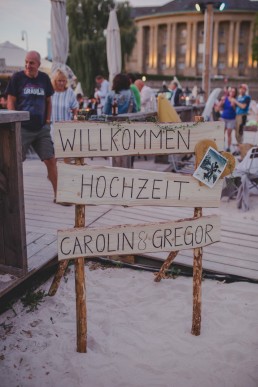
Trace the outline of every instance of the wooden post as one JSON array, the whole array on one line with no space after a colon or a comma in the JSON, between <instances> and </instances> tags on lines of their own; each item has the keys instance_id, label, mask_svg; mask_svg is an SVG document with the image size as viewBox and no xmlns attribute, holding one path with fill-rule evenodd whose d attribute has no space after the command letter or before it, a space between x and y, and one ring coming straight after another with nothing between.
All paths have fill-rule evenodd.
<instances>
[{"instance_id":1,"label":"wooden post","mask_svg":"<svg viewBox=\"0 0 258 387\"><path fill-rule=\"evenodd\" d=\"M156 282L160 282L162 278L165 278L165 271L168 270L169 266L170 266L177 255L178 253L178 251L172 251L168 256L166 260L164 262L162 266L159 271L155 277L154 281Z\"/></svg>"},{"instance_id":2,"label":"wooden post","mask_svg":"<svg viewBox=\"0 0 258 387\"><path fill-rule=\"evenodd\" d=\"M59 263L58 269L55 275L48 293L49 296L53 296L55 295L60 284L62 278L69 263L69 260L65 260Z\"/></svg>"},{"instance_id":3,"label":"wooden post","mask_svg":"<svg viewBox=\"0 0 258 387\"><path fill-rule=\"evenodd\" d=\"M192 324L192 328L191 333L196 336L200 335L201 325L201 299L202 269L202 248L194 248L193 273L193 309ZM202 217L202 208L197 206L194 210L194 217ZM201 122L205 119L201 116L195 116L195 122ZM195 169L198 167L195 165Z\"/></svg>"},{"instance_id":4,"label":"wooden post","mask_svg":"<svg viewBox=\"0 0 258 387\"><path fill-rule=\"evenodd\" d=\"M84 258L82 257L75 260L75 279L76 301L76 310L77 332L77 352L83 353L87 353L87 321L86 298L85 275ZM85 227L85 205L76 205L75 210L75 227ZM76 165L84 165L84 158L76 158Z\"/></svg>"},{"instance_id":5,"label":"wooden post","mask_svg":"<svg viewBox=\"0 0 258 387\"><path fill-rule=\"evenodd\" d=\"M75 260L75 279L76 301L76 314L77 336L77 352L83 353L87 353L87 321L86 298L85 273L84 261L84 257L80 257ZM60 284L62 278L69 263L69 258L59 263L58 271L56 273L48 293L49 296L54 296ZM75 205L75 228L85 227L85 205ZM76 158L74 162L78 165L84 165L84 158Z\"/></svg>"}]
</instances>

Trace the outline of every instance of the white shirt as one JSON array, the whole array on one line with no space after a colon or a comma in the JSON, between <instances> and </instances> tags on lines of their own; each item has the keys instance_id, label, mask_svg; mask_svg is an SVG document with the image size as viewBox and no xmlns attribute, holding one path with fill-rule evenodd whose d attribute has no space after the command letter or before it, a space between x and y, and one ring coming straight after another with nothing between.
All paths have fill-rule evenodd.
<instances>
[{"instance_id":1,"label":"white shirt","mask_svg":"<svg viewBox=\"0 0 258 387\"><path fill-rule=\"evenodd\" d=\"M109 91L109 83L108 81L104 79L103 82L102 82L99 90L95 92L94 96L96 97L94 98L99 97L100 99L101 105L104 106L105 104L105 100L107 95Z\"/></svg>"},{"instance_id":2,"label":"white shirt","mask_svg":"<svg viewBox=\"0 0 258 387\"><path fill-rule=\"evenodd\" d=\"M146 112L153 111L157 110L157 106L156 99L154 92L149 86L144 85L140 93L141 95L141 111Z\"/></svg>"}]
</instances>

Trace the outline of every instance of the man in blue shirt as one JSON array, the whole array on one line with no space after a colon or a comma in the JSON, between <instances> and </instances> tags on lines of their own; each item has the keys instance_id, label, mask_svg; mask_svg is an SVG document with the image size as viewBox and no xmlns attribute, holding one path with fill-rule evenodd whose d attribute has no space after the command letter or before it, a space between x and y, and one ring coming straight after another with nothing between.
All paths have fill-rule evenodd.
<instances>
[{"instance_id":1,"label":"man in blue shirt","mask_svg":"<svg viewBox=\"0 0 258 387\"><path fill-rule=\"evenodd\" d=\"M32 146L40 158L46 165L48 173L48 177L53 187L54 193L54 201L55 201L57 186L57 173L56 162L54 154L54 149L50 134L51 100L51 96L54 91L48 75L39 70L41 60L39 52L31 51L27 53L25 60L25 69L14 74L11 78L6 90L7 98L7 108L10 110L27 111L31 114L29 121L22 122L21 128L23 161L25 159L28 148Z\"/></svg>"},{"instance_id":2,"label":"man in blue shirt","mask_svg":"<svg viewBox=\"0 0 258 387\"><path fill-rule=\"evenodd\" d=\"M236 139L238 144L242 144L243 140L243 135L244 127L246 123L247 119L247 116L251 99L249 95L247 95L247 92L248 88L246 84L241 84L239 88L239 94L237 98L230 98L230 101L235 104L236 110Z\"/></svg>"}]
</instances>

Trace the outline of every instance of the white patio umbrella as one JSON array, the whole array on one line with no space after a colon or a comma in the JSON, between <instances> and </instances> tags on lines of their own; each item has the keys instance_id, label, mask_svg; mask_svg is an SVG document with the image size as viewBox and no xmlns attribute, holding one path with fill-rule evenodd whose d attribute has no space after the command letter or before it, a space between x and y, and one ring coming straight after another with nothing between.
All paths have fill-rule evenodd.
<instances>
[{"instance_id":1,"label":"white patio umbrella","mask_svg":"<svg viewBox=\"0 0 258 387\"><path fill-rule=\"evenodd\" d=\"M121 72L122 63L121 52L121 46L120 31L117 19L116 9L112 9L109 14L109 18L107 27L106 40L107 61L108 65L109 75L109 79L110 85L112 85L113 79L117 74Z\"/></svg>"},{"instance_id":2,"label":"white patio umbrella","mask_svg":"<svg viewBox=\"0 0 258 387\"><path fill-rule=\"evenodd\" d=\"M51 31L52 53L53 61L51 70L52 75L58 68L67 73L70 85L74 84L76 78L73 72L70 67L66 65L68 55L69 43L69 39L67 23L66 8L66 0L51 0Z\"/></svg>"}]
</instances>

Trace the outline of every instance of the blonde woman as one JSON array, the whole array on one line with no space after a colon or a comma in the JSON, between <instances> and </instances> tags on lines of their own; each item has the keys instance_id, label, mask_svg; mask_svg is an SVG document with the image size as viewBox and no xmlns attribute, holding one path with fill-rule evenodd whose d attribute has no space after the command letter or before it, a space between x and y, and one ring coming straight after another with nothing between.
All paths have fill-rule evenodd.
<instances>
[{"instance_id":1,"label":"blonde woman","mask_svg":"<svg viewBox=\"0 0 258 387\"><path fill-rule=\"evenodd\" d=\"M73 91L68 85L68 79L65 73L59 69L53 74L52 80L52 84L55 91L51 98L52 100L52 112L51 119L52 123L60 121L67 121L77 117L78 105L78 101L77 103L76 97Z\"/></svg>"},{"instance_id":2,"label":"blonde woman","mask_svg":"<svg viewBox=\"0 0 258 387\"><path fill-rule=\"evenodd\" d=\"M72 89L68 85L68 79L65 73L59 69L52 75L52 84L54 89L54 93L51 98L52 102L52 109L51 118L52 124L59 121L68 121L73 119L77 119L78 103L75 94ZM66 163L70 163L73 160L65 157L64 160ZM51 128L51 136L53 140L53 125Z\"/></svg>"}]
</instances>

